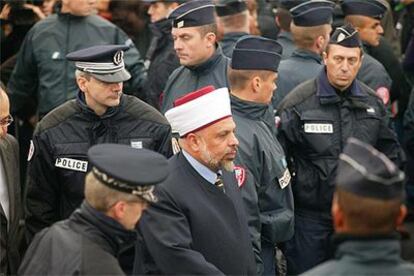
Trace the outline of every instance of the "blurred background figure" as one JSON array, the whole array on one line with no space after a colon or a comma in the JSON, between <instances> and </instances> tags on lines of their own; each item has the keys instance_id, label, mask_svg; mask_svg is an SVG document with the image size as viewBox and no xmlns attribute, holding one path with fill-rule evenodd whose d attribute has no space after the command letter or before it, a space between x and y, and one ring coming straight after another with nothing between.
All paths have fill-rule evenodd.
<instances>
[{"instance_id":1,"label":"blurred background figure","mask_svg":"<svg viewBox=\"0 0 414 276\"><path fill-rule=\"evenodd\" d=\"M163 91L169 76L180 64L174 49L174 44L171 33L172 27L172 20L167 18L170 13L178 6L187 1L183 0L145 0L144 2L148 3L148 8L147 12L150 18L151 23L149 26L152 36L149 47L145 56L145 64L148 70L148 77L145 90L146 94L146 101L159 110L160 108L160 97Z\"/></svg>"}]
</instances>

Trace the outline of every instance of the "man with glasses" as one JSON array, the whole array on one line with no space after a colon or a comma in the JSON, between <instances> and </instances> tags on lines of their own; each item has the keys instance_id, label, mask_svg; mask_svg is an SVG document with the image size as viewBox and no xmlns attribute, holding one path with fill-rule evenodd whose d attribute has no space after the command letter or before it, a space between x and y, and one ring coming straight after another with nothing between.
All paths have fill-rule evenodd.
<instances>
[{"instance_id":1,"label":"man with glasses","mask_svg":"<svg viewBox=\"0 0 414 276\"><path fill-rule=\"evenodd\" d=\"M19 168L19 151L18 144L15 138L7 133L7 128L14 121L9 112L10 103L7 94L2 86L0 89L0 231L1 235L0 240L0 275L16 274L20 257L18 249L23 236L23 230L21 222L23 215L23 210L21 206L21 192Z\"/></svg>"}]
</instances>

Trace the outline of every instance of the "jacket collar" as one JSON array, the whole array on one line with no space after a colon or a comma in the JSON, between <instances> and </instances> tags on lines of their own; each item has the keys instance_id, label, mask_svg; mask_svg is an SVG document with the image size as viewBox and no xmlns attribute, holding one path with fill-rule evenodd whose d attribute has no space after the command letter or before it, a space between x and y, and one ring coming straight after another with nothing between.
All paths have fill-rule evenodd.
<instances>
[{"instance_id":1,"label":"jacket collar","mask_svg":"<svg viewBox=\"0 0 414 276\"><path fill-rule=\"evenodd\" d=\"M319 64L322 64L322 59L321 55L306 49L302 49L296 48L292 53L292 57L297 57L302 59L313 60Z\"/></svg>"},{"instance_id":2,"label":"jacket collar","mask_svg":"<svg viewBox=\"0 0 414 276\"><path fill-rule=\"evenodd\" d=\"M216 50L212 56L207 60L205 62L198 65L192 66L187 66L187 68L197 74L208 73L214 70L215 69L215 65L219 63L222 60L226 58L223 54L221 47L217 43L216 48Z\"/></svg>"},{"instance_id":3,"label":"jacket collar","mask_svg":"<svg viewBox=\"0 0 414 276\"><path fill-rule=\"evenodd\" d=\"M345 257L352 259L354 259L359 262L366 262L380 259L383 260L400 260L400 246L398 238L398 234L394 234L363 236L359 236L347 234L340 234L334 235L333 240L337 248L334 256L338 259Z\"/></svg>"},{"instance_id":4,"label":"jacket collar","mask_svg":"<svg viewBox=\"0 0 414 276\"><path fill-rule=\"evenodd\" d=\"M129 248L137 239L137 232L134 230L127 230L118 222L93 208L84 200L80 208L75 211L70 218L71 221L76 221L78 226L80 227L81 234L96 242L101 245L112 254L116 257L125 248Z\"/></svg>"},{"instance_id":5,"label":"jacket collar","mask_svg":"<svg viewBox=\"0 0 414 276\"><path fill-rule=\"evenodd\" d=\"M231 104L232 112L236 115L243 116L241 117L246 117L252 120L259 120L265 122L271 129L275 130L276 124L275 126L275 121L273 113L273 106L269 104L264 104L248 101L243 100L231 94Z\"/></svg>"},{"instance_id":6,"label":"jacket collar","mask_svg":"<svg viewBox=\"0 0 414 276\"><path fill-rule=\"evenodd\" d=\"M101 119L106 119L114 116L122 109L124 102L124 98L122 94L119 106L113 107L109 107L106 111L102 116L98 116L92 109L87 106L85 99L85 97L82 91L78 91L77 98L77 102L79 105L83 113L84 113L92 118Z\"/></svg>"},{"instance_id":7,"label":"jacket collar","mask_svg":"<svg viewBox=\"0 0 414 276\"><path fill-rule=\"evenodd\" d=\"M316 79L316 84L317 88L316 95L320 100L322 104L327 103L333 103L341 101L341 96L339 96L336 88L335 88L329 83L326 71L326 67L325 66ZM350 86L346 90L341 92L344 98L349 98L355 100L359 100L363 101L363 97L367 97L362 93L361 88L355 79Z\"/></svg>"},{"instance_id":8,"label":"jacket collar","mask_svg":"<svg viewBox=\"0 0 414 276\"><path fill-rule=\"evenodd\" d=\"M278 36L277 40L278 39L282 38L293 42L293 37L291 32L286 32L288 31L281 30L278 35Z\"/></svg>"}]
</instances>

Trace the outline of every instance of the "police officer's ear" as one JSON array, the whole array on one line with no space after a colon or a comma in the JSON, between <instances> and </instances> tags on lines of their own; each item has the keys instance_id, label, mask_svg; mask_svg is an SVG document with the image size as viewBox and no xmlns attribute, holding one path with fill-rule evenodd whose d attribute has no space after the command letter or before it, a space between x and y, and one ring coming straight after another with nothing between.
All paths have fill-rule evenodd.
<instances>
[{"instance_id":1,"label":"police officer's ear","mask_svg":"<svg viewBox=\"0 0 414 276\"><path fill-rule=\"evenodd\" d=\"M397 217L396 218L396 226L398 227L402 225L407 214L407 208L406 206L402 204L400 207L400 209Z\"/></svg>"},{"instance_id":2,"label":"police officer's ear","mask_svg":"<svg viewBox=\"0 0 414 276\"><path fill-rule=\"evenodd\" d=\"M327 60L328 54L325 50L322 54L323 61L325 65L327 64Z\"/></svg>"},{"instance_id":3,"label":"police officer's ear","mask_svg":"<svg viewBox=\"0 0 414 276\"><path fill-rule=\"evenodd\" d=\"M262 84L262 78L261 80L260 76L256 75L252 77L251 82L251 88L254 94L255 93L260 93Z\"/></svg>"},{"instance_id":4,"label":"police officer's ear","mask_svg":"<svg viewBox=\"0 0 414 276\"><path fill-rule=\"evenodd\" d=\"M80 75L76 77L76 81L79 88L82 92L86 92L87 90L87 85L88 81L89 81L87 77L82 75Z\"/></svg>"},{"instance_id":5,"label":"police officer's ear","mask_svg":"<svg viewBox=\"0 0 414 276\"><path fill-rule=\"evenodd\" d=\"M216 34L212 32L208 32L210 33L207 33L205 37L207 42L207 47L210 48L215 47L217 39Z\"/></svg>"}]
</instances>

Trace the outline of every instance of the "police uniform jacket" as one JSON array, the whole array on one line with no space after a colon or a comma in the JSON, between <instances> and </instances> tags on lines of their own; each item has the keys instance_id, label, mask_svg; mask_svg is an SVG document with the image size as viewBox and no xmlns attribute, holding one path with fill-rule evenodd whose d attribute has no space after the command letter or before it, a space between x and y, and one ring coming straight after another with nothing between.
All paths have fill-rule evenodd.
<instances>
[{"instance_id":1,"label":"police uniform jacket","mask_svg":"<svg viewBox=\"0 0 414 276\"><path fill-rule=\"evenodd\" d=\"M313 52L305 49L295 49L290 58L281 61L278 70L278 74L277 87L272 100L274 108L277 109L278 104L282 101L284 97L298 85L317 76L323 67L322 58L319 54Z\"/></svg>"},{"instance_id":2,"label":"police uniform jacket","mask_svg":"<svg viewBox=\"0 0 414 276\"><path fill-rule=\"evenodd\" d=\"M277 42L279 42L282 46L283 50L282 55L282 60L287 59L292 56L292 54L296 48L296 47L294 44L292 36L292 33L285 31L281 30L279 34L278 33Z\"/></svg>"},{"instance_id":3,"label":"police uniform jacket","mask_svg":"<svg viewBox=\"0 0 414 276\"><path fill-rule=\"evenodd\" d=\"M137 49L132 42L123 31L111 23L96 15L81 17L68 14L60 13L49 16L35 24L26 36L18 55L16 66L9 82L8 87L10 95L11 111L14 114L24 113L24 105L30 102L37 102L39 114L44 115L54 108L75 97L78 90L75 78L75 64L67 61L65 57L68 53L95 45L114 44L127 45L131 47L125 54L125 64L132 77L129 81L125 83L124 92L129 94L136 93L143 87L146 77L145 67Z\"/></svg>"},{"instance_id":4,"label":"police uniform jacket","mask_svg":"<svg viewBox=\"0 0 414 276\"><path fill-rule=\"evenodd\" d=\"M137 232L126 230L123 226L116 221L93 209L88 203L84 202L69 218L39 232L34 238L26 253L25 257L19 269L19 275L125 275L120 266L117 257L127 248L137 240Z\"/></svg>"},{"instance_id":5,"label":"police uniform jacket","mask_svg":"<svg viewBox=\"0 0 414 276\"><path fill-rule=\"evenodd\" d=\"M414 275L414 264L405 261L400 258L401 254L400 243L396 237L388 236L355 237L342 235L341 239L343 239L337 248L334 259L326 262L302 274L307 276L316 275L314 276L333 275Z\"/></svg>"},{"instance_id":6,"label":"police uniform jacket","mask_svg":"<svg viewBox=\"0 0 414 276\"><path fill-rule=\"evenodd\" d=\"M295 211L300 210L319 217L329 219L338 157L342 151L348 137L354 137L373 146L386 155L397 164L401 164L401 149L395 134L388 126L388 119L385 108L382 102L368 87L356 79L343 95L339 96L327 80L326 71L322 70L317 78L306 82L299 86L284 99L278 112L281 119L278 135L279 139L284 147L288 157L294 159L290 165L291 171L294 175L292 185L295 201Z\"/></svg>"},{"instance_id":7,"label":"police uniform jacket","mask_svg":"<svg viewBox=\"0 0 414 276\"><path fill-rule=\"evenodd\" d=\"M413 87L408 105L406 110L404 114L404 142L407 152L410 156L414 157L414 89Z\"/></svg>"},{"instance_id":8,"label":"police uniform jacket","mask_svg":"<svg viewBox=\"0 0 414 276\"><path fill-rule=\"evenodd\" d=\"M123 95L119 106L108 109L106 113L100 117L88 108L83 98L83 93L79 92L77 99L70 101L59 107L42 119L37 126L33 138L33 152L29 153L29 163L26 201L27 213L27 227L28 237L56 221L67 218L82 202L84 195L84 180L86 172L90 170L87 160L87 150L93 145L103 143L113 143L126 144L139 148L147 148L161 153L168 157L172 154L170 133L172 129L164 117L152 107L133 96Z\"/></svg>"},{"instance_id":9,"label":"police uniform jacket","mask_svg":"<svg viewBox=\"0 0 414 276\"><path fill-rule=\"evenodd\" d=\"M169 163L170 176L165 182L156 186L156 194L158 198L158 202L150 206L143 215L139 225L148 251L154 260L157 269L156 274L168 274L191 275L199 274L212 275L252 275L256 273L255 263L247 226L243 204L237 184L233 173L223 172L223 177L225 193L217 187L203 178L191 165L183 154L179 153L170 158Z\"/></svg>"},{"instance_id":10,"label":"police uniform jacket","mask_svg":"<svg viewBox=\"0 0 414 276\"><path fill-rule=\"evenodd\" d=\"M201 64L196 66L190 67L181 66L174 71L170 76L165 87L162 102L161 112L164 113L173 106L173 102L178 98L186 94L197 90L208 85L212 85L216 88L229 87L227 75L227 69L230 62L230 59L224 56L220 47L218 46L215 53L208 60Z\"/></svg>"},{"instance_id":11,"label":"police uniform jacket","mask_svg":"<svg viewBox=\"0 0 414 276\"><path fill-rule=\"evenodd\" d=\"M378 91L379 88L385 88L390 92L392 81L389 75L382 64L370 55L364 50L364 57L362 61L362 64L359 71L357 75L357 79L369 86L369 87L375 91Z\"/></svg>"},{"instance_id":12,"label":"police uniform jacket","mask_svg":"<svg viewBox=\"0 0 414 276\"><path fill-rule=\"evenodd\" d=\"M253 242L257 264L262 262L259 255L261 242L275 246L277 242L282 242L291 238L293 234L293 196L290 183L291 177L287 165L283 149L276 137L276 126L271 106L245 101L232 96L231 101L233 117L237 126L236 135L239 141L238 155L235 162L236 168L236 174L247 213L250 233Z\"/></svg>"},{"instance_id":13,"label":"police uniform jacket","mask_svg":"<svg viewBox=\"0 0 414 276\"><path fill-rule=\"evenodd\" d=\"M148 79L146 85L145 93L147 94L146 98L148 103L160 110L160 97L165 87L167 81L170 75L180 64L174 49L171 33L172 25L171 20L165 19L150 25L151 31L153 36L147 53L150 63L148 70Z\"/></svg>"},{"instance_id":14,"label":"police uniform jacket","mask_svg":"<svg viewBox=\"0 0 414 276\"><path fill-rule=\"evenodd\" d=\"M233 50L236 43L240 38L246 35L248 35L248 33L242 32L233 32L229 33L225 33L220 43L223 53L226 57L231 58L232 56Z\"/></svg>"}]
</instances>

